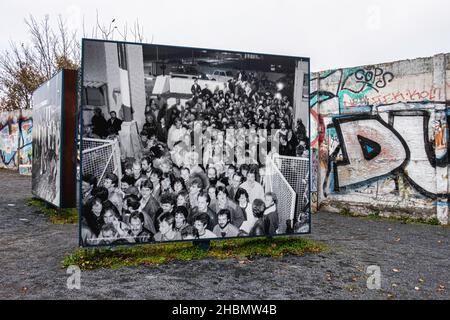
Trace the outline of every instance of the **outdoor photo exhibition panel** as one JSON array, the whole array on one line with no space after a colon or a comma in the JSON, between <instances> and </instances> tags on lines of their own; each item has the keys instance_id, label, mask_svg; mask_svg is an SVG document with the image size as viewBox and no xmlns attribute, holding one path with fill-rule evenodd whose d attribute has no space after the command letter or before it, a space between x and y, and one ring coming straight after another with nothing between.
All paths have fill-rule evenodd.
<instances>
[{"instance_id":1,"label":"outdoor photo exhibition panel","mask_svg":"<svg viewBox=\"0 0 450 320\"><path fill-rule=\"evenodd\" d=\"M76 206L75 168L76 96L76 71L62 70L41 86L32 94L33 126L33 132L32 147L33 151L32 164L32 195L43 200L57 207L71 208Z\"/></svg>"},{"instance_id":2,"label":"outdoor photo exhibition panel","mask_svg":"<svg viewBox=\"0 0 450 320\"><path fill-rule=\"evenodd\" d=\"M80 154L81 158L80 209L80 246L90 246L218 239L310 233L309 178L309 58L158 45L129 43L84 39L83 46Z\"/></svg>"}]
</instances>

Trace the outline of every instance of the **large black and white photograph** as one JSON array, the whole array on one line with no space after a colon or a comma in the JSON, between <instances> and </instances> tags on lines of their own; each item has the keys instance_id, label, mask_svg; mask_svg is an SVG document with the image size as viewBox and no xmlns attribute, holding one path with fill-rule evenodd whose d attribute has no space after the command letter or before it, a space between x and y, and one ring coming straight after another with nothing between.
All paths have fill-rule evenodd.
<instances>
[{"instance_id":1,"label":"large black and white photograph","mask_svg":"<svg viewBox=\"0 0 450 320\"><path fill-rule=\"evenodd\" d=\"M137 44L83 39L82 112L80 226L80 245L89 246L188 240L302 234L310 232L309 153L308 123L309 111L309 58L170 46Z\"/></svg>"},{"instance_id":2,"label":"large black and white photograph","mask_svg":"<svg viewBox=\"0 0 450 320\"><path fill-rule=\"evenodd\" d=\"M35 197L42 199L57 207L60 207L60 192L61 174L60 170L61 152L61 118L62 96L62 72L60 72L42 85L33 93L32 98L33 121L32 144L33 155L32 158L32 192Z\"/></svg>"}]
</instances>

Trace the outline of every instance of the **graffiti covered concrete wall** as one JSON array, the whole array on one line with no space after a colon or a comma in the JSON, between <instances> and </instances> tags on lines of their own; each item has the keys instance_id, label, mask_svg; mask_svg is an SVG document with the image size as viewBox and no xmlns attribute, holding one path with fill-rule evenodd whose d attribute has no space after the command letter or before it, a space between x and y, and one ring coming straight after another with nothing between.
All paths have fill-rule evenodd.
<instances>
[{"instance_id":1,"label":"graffiti covered concrete wall","mask_svg":"<svg viewBox=\"0 0 450 320\"><path fill-rule=\"evenodd\" d=\"M312 198L317 205L335 209L347 206L366 214L380 213L439 219L440 223L448 223L448 197L450 193L448 174L448 151L450 84L450 54L440 54L432 57L361 67L331 70L313 74L311 81L311 139L313 172L317 173L312 189Z\"/></svg>"},{"instance_id":2,"label":"graffiti covered concrete wall","mask_svg":"<svg viewBox=\"0 0 450 320\"><path fill-rule=\"evenodd\" d=\"M22 110L22 115L20 121L19 120L20 125L19 146L19 173L26 175L31 175L32 171L32 131L33 125L32 114L32 110L28 109L29 110Z\"/></svg>"},{"instance_id":3,"label":"graffiti covered concrete wall","mask_svg":"<svg viewBox=\"0 0 450 320\"><path fill-rule=\"evenodd\" d=\"M32 141L32 128L33 124L32 119L32 114L31 110L17 110L10 112L4 112L0 113L0 168L5 168L19 170L20 174L31 175Z\"/></svg>"}]
</instances>

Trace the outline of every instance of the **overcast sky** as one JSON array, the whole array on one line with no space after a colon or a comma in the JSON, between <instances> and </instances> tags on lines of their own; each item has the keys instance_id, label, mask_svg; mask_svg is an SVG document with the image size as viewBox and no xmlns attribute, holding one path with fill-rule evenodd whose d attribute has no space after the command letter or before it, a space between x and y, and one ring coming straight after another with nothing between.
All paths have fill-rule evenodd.
<instances>
[{"instance_id":1,"label":"overcast sky","mask_svg":"<svg viewBox=\"0 0 450 320\"><path fill-rule=\"evenodd\" d=\"M55 21L58 14L62 15L72 27L81 29L83 18L87 29L95 25L97 9L101 21L107 23L114 18L119 27L125 22L132 23L138 18L144 29L144 34L149 42L153 36L153 43L236 50L311 57L311 71L378 63L427 56L450 51L450 0L369 0L365 1L351 0L275 0L265 1L235 0L179 0L140 1L90 0L42 0L38 1L26 0L7 1L2 0L0 4L0 51L8 48L10 39L21 43L29 40L23 19L30 14L40 19L47 14Z\"/></svg>"}]
</instances>

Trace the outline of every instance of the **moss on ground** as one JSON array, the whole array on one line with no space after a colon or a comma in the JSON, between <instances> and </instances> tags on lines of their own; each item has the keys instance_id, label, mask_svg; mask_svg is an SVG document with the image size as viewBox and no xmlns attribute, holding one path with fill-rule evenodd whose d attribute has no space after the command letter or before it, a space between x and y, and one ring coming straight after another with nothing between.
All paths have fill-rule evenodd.
<instances>
[{"instance_id":1,"label":"moss on ground","mask_svg":"<svg viewBox=\"0 0 450 320\"><path fill-rule=\"evenodd\" d=\"M36 208L43 213L49 216L51 223L56 224L77 224L79 219L78 216L78 212L76 208L72 208L62 209L53 207L42 200L34 198L25 199L28 206L32 206Z\"/></svg>"},{"instance_id":2,"label":"moss on ground","mask_svg":"<svg viewBox=\"0 0 450 320\"><path fill-rule=\"evenodd\" d=\"M66 256L63 262L63 266L77 265L83 270L91 270L101 268L116 268L141 265L158 265L174 261L187 261L208 258L222 259L235 258L245 262L243 259L251 259L255 257L272 257L277 258L289 255L295 255L299 256L308 253L318 253L326 249L325 245L315 242L311 240L298 237L277 237L270 239L265 238L243 239L238 239L219 241L211 241L211 245L209 250L205 251L190 243L175 243L148 245L122 246L111 248L105 248L79 249L73 253Z\"/></svg>"},{"instance_id":3,"label":"moss on ground","mask_svg":"<svg viewBox=\"0 0 450 320\"><path fill-rule=\"evenodd\" d=\"M338 213L345 216L364 218L374 220L397 221L406 224L424 224L431 225L442 226L437 218L433 217L428 219L403 216L395 217L397 216L389 216L391 217L382 216L380 210L375 210L371 213L367 215L360 214L350 211L347 207L342 207Z\"/></svg>"},{"instance_id":4,"label":"moss on ground","mask_svg":"<svg viewBox=\"0 0 450 320\"><path fill-rule=\"evenodd\" d=\"M393 216L389 217L384 217L379 215L375 215L369 214L367 218L376 220L377 219L381 220L398 221L405 224L423 224L440 226L441 225L439 221L436 217L429 218L429 219L420 218L404 217L406 216L396 217Z\"/></svg>"}]
</instances>

